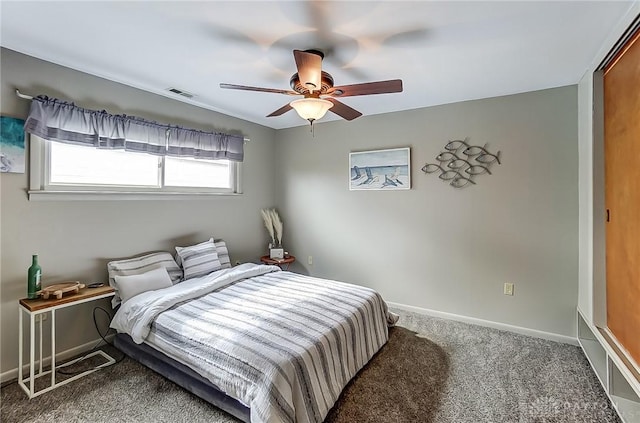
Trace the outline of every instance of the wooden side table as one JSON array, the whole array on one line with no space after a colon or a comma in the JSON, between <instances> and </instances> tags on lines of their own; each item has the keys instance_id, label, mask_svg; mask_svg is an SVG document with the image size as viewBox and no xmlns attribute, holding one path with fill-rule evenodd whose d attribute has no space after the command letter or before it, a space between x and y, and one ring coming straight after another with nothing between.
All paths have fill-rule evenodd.
<instances>
[{"instance_id":1,"label":"wooden side table","mask_svg":"<svg viewBox=\"0 0 640 423\"><path fill-rule=\"evenodd\" d=\"M19 299L19 351L18 384L27 394L30 399L87 375L115 363L115 359L103 351L99 350L58 366L55 363L55 353L56 329L55 314L56 310L104 298L113 297L114 289L109 286L94 288L83 288L77 294L69 295L60 299ZM77 362L96 355L101 355L107 362L57 383L56 378L56 369L68 366ZM42 329L42 318L44 313L50 313L51 321L51 359L50 370L43 372ZM23 314L29 315L29 378L23 379L23 340L24 336L23 325ZM39 333L39 350L38 373L35 372L36 363L35 344L35 323L38 318L40 322ZM35 379L46 375L50 374L51 380L49 386L35 392Z\"/></svg>"},{"instance_id":2,"label":"wooden side table","mask_svg":"<svg viewBox=\"0 0 640 423\"><path fill-rule=\"evenodd\" d=\"M282 259L273 259L268 255L260 257L260 261L265 264L271 265L275 265L279 266L283 270L288 270L291 264L295 262L296 258L292 255L287 256ZM286 265L286 267L282 266Z\"/></svg>"}]
</instances>

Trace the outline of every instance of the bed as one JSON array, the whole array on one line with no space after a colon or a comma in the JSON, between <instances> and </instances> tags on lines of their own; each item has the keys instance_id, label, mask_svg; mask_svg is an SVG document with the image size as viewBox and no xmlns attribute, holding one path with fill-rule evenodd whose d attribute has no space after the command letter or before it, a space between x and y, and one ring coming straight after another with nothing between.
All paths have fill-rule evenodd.
<instances>
[{"instance_id":1,"label":"bed","mask_svg":"<svg viewBox=\"0 0 640 423\"><path fill-rule=\"evenodd\" d=\"M346 385L388 340L388 327L396 323L397 317L389 312L384 301L376 291L360 286L306 276L281 270L277 267L247 263L191 278L162 289L146 291L129 298L120 305L110 325L119 332L115 339L116 346L133 358L202 398L246 422L260 423L283 422L322 422Z\"/></svg>"}]
</instances>

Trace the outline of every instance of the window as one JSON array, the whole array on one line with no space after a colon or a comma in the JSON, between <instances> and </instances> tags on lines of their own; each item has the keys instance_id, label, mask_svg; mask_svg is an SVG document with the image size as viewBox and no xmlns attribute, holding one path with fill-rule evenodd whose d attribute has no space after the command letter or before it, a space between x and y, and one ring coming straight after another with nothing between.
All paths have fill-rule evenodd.
<instances>
[{"instance_id":1,"label":"window","mask_svg":"<svg viewBox=\"0 0 640 423\"><path fill-rule=\"evenodd\" d=\"M130 186L158 188L160 186L159 157L141 153L132 153L116 150L103 150L81 146L51 142L49 146L49 171L48 186Z\"/></svg>"},{"instance_id":2,"label":"window","mask_svg":"<svg viewBox=\"0 0 640 423\"><path fill-rule=\"evenodd\" d=\"M230 194L239 193L238 163L227 160L206 160L160 156L117 150L108 150L47 141L31 135L31 186L30 195L42 193L62 193L79 195L89 193L96 195L105 194L157 194L165 197L172 194L180 195L189 194Z\"/></svg>"}]
</instances>

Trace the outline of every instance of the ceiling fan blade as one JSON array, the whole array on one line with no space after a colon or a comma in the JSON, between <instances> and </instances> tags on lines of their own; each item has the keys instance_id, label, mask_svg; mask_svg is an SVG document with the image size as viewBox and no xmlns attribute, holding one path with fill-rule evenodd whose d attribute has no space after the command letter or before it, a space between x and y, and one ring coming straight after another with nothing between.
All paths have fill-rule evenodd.
<instances>
[{"instance_id":1,"label":"ceiling fan blade","mask_svg":"<svg viewBox=\"0 0 640 423\"><path fill-rule=\"evenodd\" d=\"M289 90L274 89L268 88L256 87L240 85L221 83L219 88L227 89L231 89L251 91L265 92L272 93L276 93L290 95L300 95L297 92Z\"/></svg>"},{"instance_id":2,"label":"ceiling fan blade","mask_svg":"<svg viewBox=\"0 0 640 423\"><path fill-rule=\"evenodd\" d=\"M293 108L288 104L284 105L284 106L268 115L266 116L268 117L272 117L279 116L287 112Z\"/></svg>"},{"instance_id":3,"label":"ceiling fan blade","mask_svg":"<svg viewBox=\"0 0 640 423\"><path fill-rule=\"evenodd\" d=\"M311 52L298 50L294 50L293 52L298 72L298 76L301 84L311 91L321 90L322 59L322 55L315 52Z\"/></svg>"},{"instance_id":4,"label":"ceiling fan blade","mask_svg":"<svg viewBox=\"0 0 640 423\"><path fill-rule=\"evenodd\" d=\"M327 91L327 94L336 97L342 97L366 95L390 93L403 92L402 80L398 79L393 80L381 81L357 84L347 85L335 87Z\"/></svg>"},{"instance_id":5,"label":"ceiling fan blade","mask_svg":"<svg viewBox=\"0 0 640 423\"><path fill-rule=\"evenodd\" d=\"M362 116L362 113L333 98L330 97L325 99L335 104L328 110L334 113L349 121L350 121L359 117Z\"/></svg>"}]
</instances>

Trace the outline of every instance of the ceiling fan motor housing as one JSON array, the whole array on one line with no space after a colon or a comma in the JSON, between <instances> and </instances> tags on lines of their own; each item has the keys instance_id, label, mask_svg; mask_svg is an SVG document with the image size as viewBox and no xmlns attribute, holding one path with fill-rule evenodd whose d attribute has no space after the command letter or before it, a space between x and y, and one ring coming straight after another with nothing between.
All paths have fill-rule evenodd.
<instances>
[{"instance_id":1,"label":"ceiling fan motor housing","mask_svg":"<svg viewBox=\"0 0 640 423\"><path fill-rule=\"evenodd\" d=\"M334 82L333 77L328 73L322 70L321 77L321 87L318 94L324 94L330 89L334 86ZM298 73L292 75L290 81L290 85L293 90L303 95L310 94L308 87L301 84ZM314 94L318 92L317 90L314 90Z\"/></svg>"}]
</instances>

